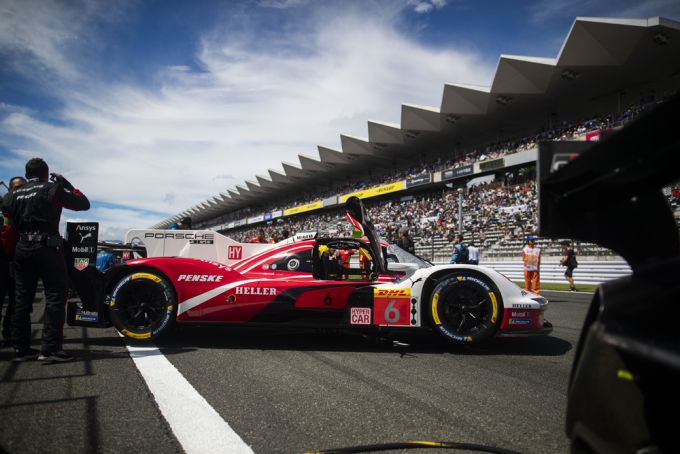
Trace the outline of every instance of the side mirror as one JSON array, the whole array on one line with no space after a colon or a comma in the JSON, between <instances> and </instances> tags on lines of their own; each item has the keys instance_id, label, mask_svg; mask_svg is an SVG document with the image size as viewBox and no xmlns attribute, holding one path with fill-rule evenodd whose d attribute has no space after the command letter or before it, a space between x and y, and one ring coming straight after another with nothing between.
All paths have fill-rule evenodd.
<instances>
[{"instance_id":1,"label":"side mirror","mask_svg":"<svg viewBox=\"0 0 680 454\"><path fill-rule=\"evenodd\" d=\"M313 251L313 275L315 279L324 280L374 281L378 279L378 271L375 260L368 244L355 239L317 239Z\"/></svg>"}]
</instances>

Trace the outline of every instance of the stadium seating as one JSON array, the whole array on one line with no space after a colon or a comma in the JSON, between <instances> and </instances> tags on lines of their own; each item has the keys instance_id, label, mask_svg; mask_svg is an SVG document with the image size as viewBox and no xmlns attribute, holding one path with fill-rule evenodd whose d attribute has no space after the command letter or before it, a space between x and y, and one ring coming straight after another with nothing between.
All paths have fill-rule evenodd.
<instances>
[{"instance_id":1,"label":"stadium seating","mask_svg":"<svg viewBox=\"0 0 680 454\"><path fill-rule=\"evenodd\" d=\"M524 243L524 236L536 232L537 199L533 171L530 167L521 177L522 181L501 181L466 189L463 199L463 223L466 242L473 242L480 247L482 260L491 261L504 261L517 259ZM422 192L399 198L366 202L374 222L383 237L393 242L402 228L407 227L414 241L417 254L434 262L448 262L453 236L459 228L457 192L441 187ZM210 227L227 221L240 219L265 211L272 212L287 206L305 203L329 196L368 188L401 178L406 178L429 172L453 168L530 149L540 140L585 140L585 136L604 129L616 128L635 118L649 108L651 104L631 107L616 115L605 115L570 125L560 125L552 130L539 132L535 136L493 144L474 150L455 161L438 158L435 162L425 163L417 167L398 171L378 179L349 183L325 192L314 192L298 197L296 201L280 201L267 207L256 209L246 209L226 214L199 227ZM326 235L346 235L350 233L341 206L327 211L280 218L264 223L240 227L222 232L240 241L248 241L260 231L267 241L276 241L300 231L318 231ZM574 247L581 260L621 260L610 251L592 244L575 242ZM563 247L560 241L539 239L538 244L543 248L543 257L560 257ZM680 187L672 187L664 191L680 222Z\"/></svg>"}]
</instances>

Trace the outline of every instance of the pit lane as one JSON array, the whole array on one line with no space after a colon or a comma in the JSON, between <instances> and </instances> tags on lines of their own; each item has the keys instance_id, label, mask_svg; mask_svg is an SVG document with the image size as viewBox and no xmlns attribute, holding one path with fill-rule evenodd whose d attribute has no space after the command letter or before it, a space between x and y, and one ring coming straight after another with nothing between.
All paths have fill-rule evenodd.
<instances>
[{"instance_id":1,"label":"pit lane","mask_svg":"<svg viewBox=\"0 0 680 454\"><path fill-rule=\"evenodd\" d=\"M456 441L488 444L533 453L567 452L564 428L567 384L572 358L590 295L545 292L552 303L547 317L555 326L549 338L501 339L476 349L451 347L432 336L410 333L393 337L409 346L395 347L391 343L344 332L184 327L160 344L162 353L243 440L257 453L288 452L415 439ZM182 452L182 448L158 409L154 399L115 331L66 327L65 347L79 357L77 361L65 364L11 363L12 351L6 347L0 351L0 417L0 447L9 452L64 452L142 450L149 452ZM41 321L42 305L35 305L34 322Z\"/></svg>"}]
</instances>

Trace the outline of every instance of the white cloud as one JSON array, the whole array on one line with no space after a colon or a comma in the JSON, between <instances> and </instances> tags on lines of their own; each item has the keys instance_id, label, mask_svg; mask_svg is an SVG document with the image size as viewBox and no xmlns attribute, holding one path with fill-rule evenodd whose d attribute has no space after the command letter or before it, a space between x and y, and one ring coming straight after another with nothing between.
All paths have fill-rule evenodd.
<instances>
[{"instance_id":1,"label":"white cloud","mask_svg":"<svg viewBox=\"0 0 680 454\"><path fill-rule=\"evenodd\" d=\"M79 69L74 61L76 54L87 49L96 50L98 41L91 41L87 39L99 25L110 23L120 17L125 10L126 2L99 2L84 0L74 0L68 3L55 0L4 0L0 5L0 53L4 53L3 63L9 64L16 70L33 78L45 78L49 80L51 74L63 78L76 78L79 74ZM16 58L7 58L8 54Z\"/></svg>"},{"instance_id":2,"label":"white cloud","mask_svg":"<svg viewBox=\"0 0 680 454\"><path fill-rule=\"evenodd\" d=\"M393 7L382 14L349 8L333 11L321 8L318 17L288 30L262 45L260 28L248 26L236 31L227 23L204 35L196 57L200 64L200 72L181 65L159 69L154 87L106 83L94 77L70 83L67 76L49 87L63 105L58 124L49 123L34 113L16 109L1 115L0 130L5 146L12 149L15 162L39 155L86 193L90 199L134 208L111 216L102 209L88 213L86 217L117 226L144 227L159 221L158 216L146 215L137 210L176 213L226 190L225 184L238 184L279 165L282 160L297 162L297 153L316 155L316 144L340 146L339 133L366 136L366 120L375 119L399 123L401 102L439 106L444 82L486 83L494 70L476 54L453 47L432 49L398 32L395 23L399 8ZM89 71L81 61L53 47L54 56L31 51L37 60L49 63L55 72L68 75L75 67L80 73Z\"/></svg>"},{"instance_id":3,"label":"white cloud","mask_svg":"<svg viewBox=\"0 0 680 454\"><path fill-rule=\"evenodd\" d=\"M414 11L417 13L427 13L431 11L434 7L431 3L424 2L420 2L414 7Z\"/></svg>"},{"instance_id":4,"label":"white cloud","mask_svg":"<svg viewBox=\"0 0 680 454\"><path fill-rule=\"evenodd\" d=\"M440 9L447 5L447 0L409 0L409 4L413 6L413 10L417 13L422 14L428 13L436 9Z\"/></svg>"},{"instance_id":5,"label":"white cloud","mask_svg":"<svg viewBox=\"0 0 680 454\"><path fill-rule=\"evenodd\" d=\"M260 0L256 3L262 7L282 9L292 8L302 6L310 2L307 0Z\"/></svg>"}]
</instances>

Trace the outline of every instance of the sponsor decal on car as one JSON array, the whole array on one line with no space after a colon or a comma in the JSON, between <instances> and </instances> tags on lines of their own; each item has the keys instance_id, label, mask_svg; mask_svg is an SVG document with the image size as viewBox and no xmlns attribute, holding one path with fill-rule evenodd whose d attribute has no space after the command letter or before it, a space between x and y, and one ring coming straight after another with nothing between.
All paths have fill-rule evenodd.
<instances>
[{"instance_id":1,"label":"sponsor decal on car","mask_svg":"<svg viewBox=\"0 0 680 454\"><path fill-rule=\"evenodd\" d=\"M516 309L532 309L535 307L531 304L525 303L516 303L512 304L512 307Z\"/></svg>"},{"instance_id":2,"label":"sponsor decal on car","mask_svg":"<svg viewBox=\"0 0 680 454\"><path fill-rule=\"evenodd\" d=\"M222 263L212 260L205 259L201 259L201 261L212 265L217 267L217 268L222 270L231 271L231 267Z\"/></svg>"},{"instance_id":3,"label":"sponsor decal on car","mask_svg":"<svg viewBox=\"0 0 680 454\"><path fill-rule=\"evenodd\" d=\"M184 274L180 274L177 279L178 282L221 282L224 276L220 275L210 275Z\"/></svg>"},{"instance_id":4,"label":"sponsor decal on car","mask_svg":"<svg viewBox=\"0 0 680 454\"><path fill-rule=\"evenodd\" d=\"M376 288L374 291L374 302L375 316L374 323L377 325L395 325L408 326L411 320L410 313L410 288L398 289L384 289Z\"/></svg>"},{"instance_id":5,"label":"sponsor decal on car","mask_svg":"<svg viewBox=\"0 0 680 454\"><path fill-rule=\"evenodd\" d=\"M76 313L75 318L77 321L92 322L98 322L99 320L98 313L95 311L80 310Z\"/></svg>"},{"instance_id":6,"label":"sponsor decal on car","mask_svg":"<svg viewBox=\"0 0 680 454\"><path fill-rule=\"evenodd\" d=\"M74 253L92 253L96 252L94 247L80 246L73 246L70 250Z\"/></svg>"},{"instance_id":7,"label":"sponsor decal on car","mask_svg":"<svg viewBox=\"0 0 680 454\"><path fill-rule=\"evenodd\" d=\"M374 295L374 296L378 298L387 297L410 297L410 289L405 288L403 289L376 289Z\"/></svg>"},{"instance_id":8,"label":"sponsor decal on car","mask_svg":"<svg viewBox=\"0 0 680 454\"><path fill-rule=\"evenodd\" d=\"M74 268L80 271L84 270L85 269L89 266L89 258L75 258L74 261Z\"/></svg>"},{"instance_id":9,"label":"sponsor decal on car","mask_svg":"<svg viewBox=\"0 0 680 454\"><path fill-rule=\"evenodd\" d=\"M266 295L264 296L273 295L277 295L277 288L249 287L235 287L235 295Z\"/></svg>"},{"instance_id":10,"label":"sponsor decal on car","mask_svg":"<svg viewBox=\"0 0 680 454\"><path fill-rule=\"evenodd\" d=\"M530 319L526 319L512 318L510 319L509 320L509 324L512 325L528 325L532 324L532 320Z\"/></svg>"},{"instance_id":11,"label":"sponsor decal on car","mask_svg":"<svg viewBox=\"0 0 680 454\"><path fill-rule=\"evenodd\" d=\"M231 260L241 260L242 258L242 246L229 246L228 249L228 259Z\"/></svg>"},{"instance_id":12,"label":"sponsor decal on car","mask_svg":"<svg viewBox=\"0 0 680 454\"><path fill-rule=\"evenodd\" d=\"M350 314L350 323L353 325L371 325L371 308L362 308L352 307Z\"/></svg>"},{"instance_id":13,"label":"sponsor decal on car","mask_svg":"<svg viewBox=\"0 0 680 454\"><path fill-rule=\"evenodd\" d=\"M511 312L511 317L529 317L529 313L527 312L513 312L515 311Z\"/></svg>"},{"instance_id":14,"label":"sponsor decal on car","mask_svg":"<svg viewBox=\"0 0 680 454\"><path fill-rule=\"evenodd\" d=\"M214 240L214 233L159 233L147 232L145 234L145 238L168 239L183 239L187 240L212 241Z\"/></svg>"}]
</instances>

